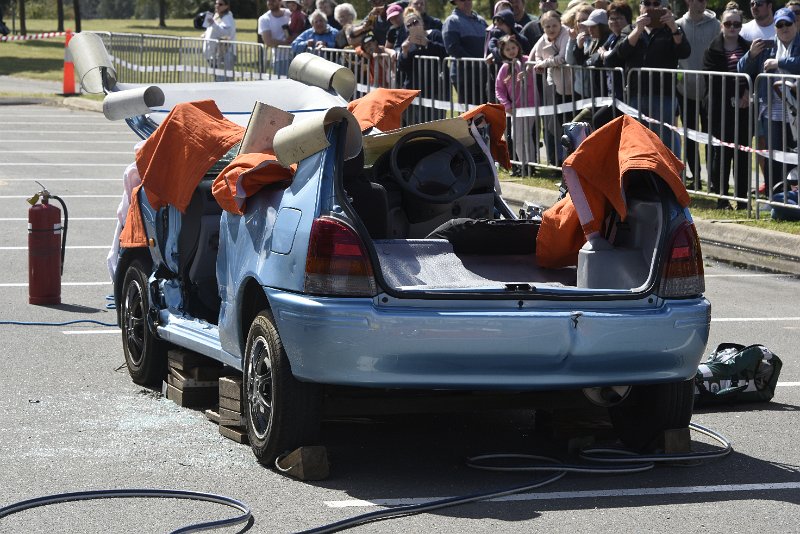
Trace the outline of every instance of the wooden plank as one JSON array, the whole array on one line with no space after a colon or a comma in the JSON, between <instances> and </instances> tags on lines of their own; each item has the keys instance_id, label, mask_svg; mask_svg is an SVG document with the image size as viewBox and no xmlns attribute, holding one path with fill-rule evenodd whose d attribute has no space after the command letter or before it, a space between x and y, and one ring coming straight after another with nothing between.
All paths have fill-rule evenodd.
<instances>
[{"instance_id":1,"label":"wooden plank","mask_svg":"<svg viewBox=\"0 0 800 534\"><path fill-rule=\"evenodd\" d=\"M169 366L179 370L186 370L193 367L208 366L212 360L198 353L177 347L168 350L168 360Z\"/></svg>"},{"instance_id":2,"label":"wooden plank","mask_svg":"<svg viewBox=\"0 0 800 534\"><path fill-rule=\"evenodd\" d=\"M240 400L241 396L242 378L239 376L226 376L219 378L219 395L222 397L226 397L232 399Z\"/></svg>"},{"instance_id":3,"label":"wooden plank","mask_svg":"<svg viewBox=\"0 0 800 534\"><path fill-rule=\"evenodd\" d=\"M237 412L242 413L242 404L240 400L227 397L219 396L219 404L220 408L224 408L233 411Z\"/></svg>"},{"instance_id":4,"label":"wooden plank","mask_svg":"<svg viewBox=\"0 0 800 534\"><path fill-rule=\"evenodd\" d=\"M210 385L200 386L194 386L190 384L199 382L193 380L186 382L182 382L171 374L167 376L167 383L172 386L183 391L192 390L208 390L209 393L213 392L217 392L216 382L212 382Z\"/></svg>"},{"instance_id":5,"label":"wooden plank","mask_svg":"<svg viewBox=\"0 0 800 534\"><path fill-rule=\"evenodd\" d=\"M207 409L204 413L209 420L215 423L219 424L220 420L220 416L218 412L216 410L212 409Z\"/></svg>"},{"instance_id":6,"label":"wooden plank","mask_svg":"<svg viewBox=\"0 0 800 534\"><path fill-rule=\"evenodd\" d=\"M327 478L329 474L329 465L325 446L305 446L297 449L285 456L278 459L276 465L280 472L302 480L321 480Z\"/></svg>"},{"instance_id":7,"label":"wooden plank","mask_svg":"<svg viewBox=\"0 0 800 534\"><path fill-rule=\"evenodd\" d=\"M215 390L210 388L205 388L191 389L184 391L179 389L168 383L166 385L166 397L182 407L206 407L215 405L217 399Z\"/></svg>"},{"instance_id":8,"label":"wooden plank","mask_svg":"<svg viewBox=\"0 0 800 534\"><path fill-rule=\"evenodd\" d=\"M217 380L197 380L184 370L180 370L170 366L170 375L180 384L182 388L195 387L203 387L218 388L219 386ZM173 383L177 388L177 384Z\"/></svg>"},{"instance_id":9,"label":"wooden plank","mask_svg":"<svg viewBox=\"0 0 800 534\"><path fill-rule=\"evenodd\" d=\"M226 426L237 427L244 427L246 423L240 412L230 410L220 407L218 410L220 420L219 423Z\"/></svg>"},{"instance_id":10,"label":"wooden plank","mask_svg":"<svg viewBox=\"0 0 800 534\"><path fill-rule=\"evenodd\" d=\"M234 428L224 425L220 425L219 430L220 434L238 443L246 444L249 442L247 433L244 429Z\"/></svg>"}]
</instances>

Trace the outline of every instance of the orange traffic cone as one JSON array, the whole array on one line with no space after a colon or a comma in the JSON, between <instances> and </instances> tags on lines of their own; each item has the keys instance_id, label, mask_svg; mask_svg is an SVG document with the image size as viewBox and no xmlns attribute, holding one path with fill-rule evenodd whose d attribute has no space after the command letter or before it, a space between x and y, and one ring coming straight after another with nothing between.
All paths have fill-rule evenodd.
<instances>
[{"instance_id":1,"label":"orange traffic cone","mask_svg":"<svg viewBox=\"0 0 800 534\"><path fill-rule=\"evenodd\" d=\"M66 32L64 61L63 82L63 96L69 96L76 95L75 86L75 81L74 66L68 46L70 40L73 34L71 30L67 28Z\"/></svg>"}]
</instances>

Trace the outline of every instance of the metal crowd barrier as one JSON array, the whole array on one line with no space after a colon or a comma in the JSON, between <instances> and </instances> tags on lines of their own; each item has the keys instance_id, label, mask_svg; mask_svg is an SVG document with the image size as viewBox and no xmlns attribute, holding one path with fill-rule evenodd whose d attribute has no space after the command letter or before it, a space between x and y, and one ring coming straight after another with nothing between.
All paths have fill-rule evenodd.
<instances>
[{"instance_id":1,"label":"metal crowd barrier","mask_svg":"<svg viewBox=\"0 0 800 534\"><path fill-rule=\"evenodd\" d=\"M263 78L265 52L263 44L246 42L127 33L102 33L102 37L117 71L118 80L127 83L156 83L249 80Z\"/></svg>"},{"instance_id":2,"label":"metal crowd barrier","mask_svg":"<svg viewBox=\"0 0 800 534\"><path fill-rule=\"evenodd\" d=\"M525 175L535 166L559 167L565 155L561 142L561 123L582 119L597 127L623 112L645 122L686 165L685 182L689 191L756 210L756 215L775 206L772 194L797 188L798 143L798 76L762 73L753 82L745 74L665 69L633 69L624 76L622 70L566 65L548 72L537 72L529 61L520 88L523 98L509 110L506 133L513 161ZM102 37L114 62L120 82L137 83L217 81L284 78L294 54L289 46L269 47L260 44L138 34L96 32ZM355 71L358 98L377 87L420 89L420 93L404 115L404 124L414 124L454 116L484 102L496 102L495 83L498 69L479 58L415 57L409 69L398 69L396 54L384 53L367 58L350 49L322 49L313 52ZM800 210L785 197L777 203L787 210ZM528 101L528 87L533 84L533 102ZM764 101L758 101L758 92L766 96Z\"/></svg>"},{"instance_id":3,"label":"metal crowd barrier","mask_svg":"<svg viewBox=\"0 0 800 534\"><path fill-rule=\"evenodd\" d=\"M798 109L800 76L780 74L759 74L754 82L755 94L755 101L751 108L757 120L756 137L759 141L757 154L766 156L763 171L763 180L758 179L759 189L764 188L766 199L756 198L757 215L762 210L774 209L800 218L800 209L797 204L798 174L797 166L800 153L798 146ZM794 204L790 203L788 193L794 189ZM758 99L761 94L766 94L766 99Z\"/></svg>"}]
</instances>

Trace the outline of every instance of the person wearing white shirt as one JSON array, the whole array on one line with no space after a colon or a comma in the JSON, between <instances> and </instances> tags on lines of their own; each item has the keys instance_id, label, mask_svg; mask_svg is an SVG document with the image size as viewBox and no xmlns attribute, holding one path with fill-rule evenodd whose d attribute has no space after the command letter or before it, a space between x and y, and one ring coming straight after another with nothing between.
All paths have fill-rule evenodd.
<instances>
[{"instance_id":1,"label":"person wearing white shirt","mask_svg":"<svg viewBox=\"0 0 800 534\"><path fill-rule=\"evenodd\" d=\"M774 9L772 0L751 0L750 4L753 20L744 24L740 33L741 37L751 42L757 39L768 40L774 40L776 36L776 31L774 25Z\"/></svg>"},{"instance_id":2,"label":"person wearing white shirt","mask_svg":"<svg viewBox=\"0 0 800 534\"><path fill-rule=\"evenodd\" d=\"M291 44L288 32L288 27L291 15L288 9L283 8L280 0L267 0L267 11L258 20L258 32L265 46L271 49L272 62L274 75L285 76L288 72L288 67L292 53L287 49L281 50L277 48L280 45L287 45Z\"/></svg>"},{"instance_id":3,"label":"person wearing white shirt","mask_svg":"<svg viewBox=\"0 0 800 534\"><path fill-rule=\"evenodd\" d=\"M203 53L207 61L215 69L215 81L226 81L231 77L236 58L236 49L234 44L225 43L219 41L236 41L236 25L230 10L229 0L215 0L215 15L207 14L203 25L206 29L204 34ZM224 69L222 75L216 71L220 68Z\"/></svg>"}]
</instances>

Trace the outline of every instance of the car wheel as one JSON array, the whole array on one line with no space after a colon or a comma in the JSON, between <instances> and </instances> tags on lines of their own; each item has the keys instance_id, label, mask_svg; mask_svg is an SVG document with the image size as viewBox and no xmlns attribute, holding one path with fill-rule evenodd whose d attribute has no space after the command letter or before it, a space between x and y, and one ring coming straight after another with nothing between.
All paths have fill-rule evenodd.
<instances>
[{"instance_id":1,"label":"car wheel","mask_svg":"<svg viewBox=\"0 0 800 534\"><path fill-rule=\"evenodd\" d=\"M287 356L270 312L264 310L255 317L248 334L244 366L244 407L249 439L254 453L260 463L271 466L277 456L301 446L311 445L317 439L320 425L321 399L321 390L319 385L301 382L293 376Z\"/></svg>"},{"instance_id":2,"label":"car wheel","mask_svg":"<svg viewBox=\"0 0 800 534\"><path fill-rule=\"evenodd\" d=\"M166 344L156 339L147 321L147 316L150 305L148 286L149 270L146 269L141 261L137 260L132 262L127 271L124 279L121 296L122 337L123 349L127 366L133 381L138 384L145 385L159 385L166 373Z\"/></svg>"},{"instance_id":3,"label":"car wheel","mask_svg":"<svg viewBox=\"0 0 800 534\"><path fill-rule=\"evenodd\" d=\"M609 414L615 430L621 441L632 450L643 452L663 448L664 430L686 428L691 420L694 398L694 380L673 383L635 386L626 400L618 405L609 408Z\"/></svg>"}]
</instances>

